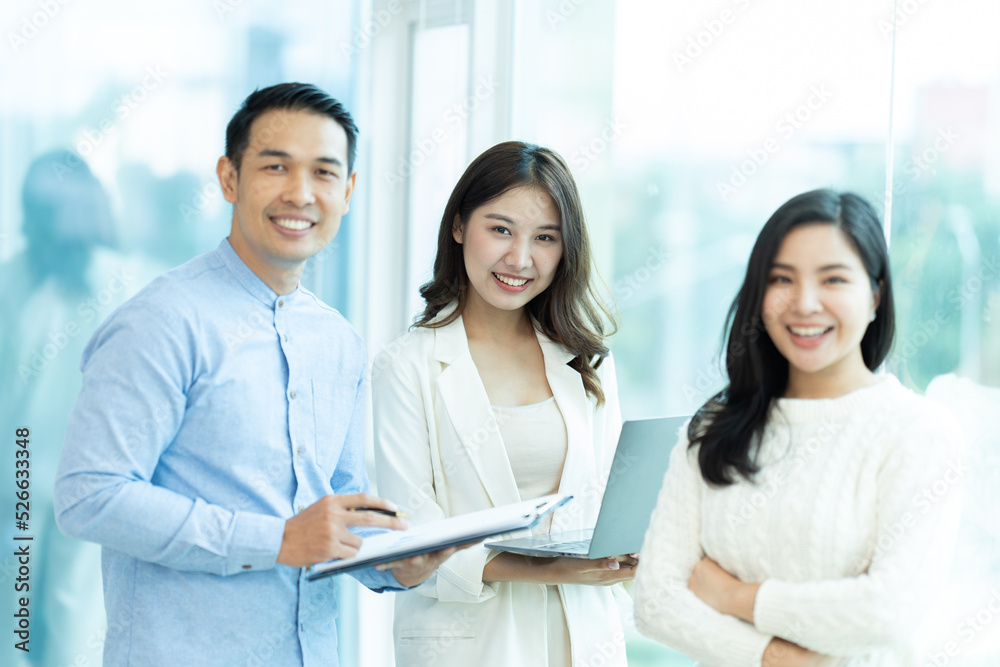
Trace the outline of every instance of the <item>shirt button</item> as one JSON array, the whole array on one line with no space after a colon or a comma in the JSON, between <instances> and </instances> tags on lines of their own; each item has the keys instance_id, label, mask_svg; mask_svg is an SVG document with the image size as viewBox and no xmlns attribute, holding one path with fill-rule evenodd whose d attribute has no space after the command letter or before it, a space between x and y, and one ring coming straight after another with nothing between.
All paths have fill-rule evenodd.
<instances>
[{"instance_id":1,"label":"shirt button","mask_svg":"<svg viewBox=\"0 0 1000 667\"><path fill-rule=\"evenodd\" d=\"M279 300L278 305L279 307L283 307L284 303L284 301L283 300Z\"/></svg>"},{"instance_id":2,"label":"shirt button","mask_svg":"<svg viewBox=\"0 0 1000 667\"><path fill-rule=\"evenodd\" d=\"M287 335L283 335L282 338L283 341L286 342L288 341L288 339Z\"/></svg>"},{"instance_id":3,"label":"shirt button","mask_svg":"<svg viewBox=\"0 0 1000 667\"><path fill-rule=\"evenodd\" d=\"M302 512L304 510L304 506L302 505L298 505L297 510L298 512Z\"/></svg>"},{"instance_id":4,"label":"shirt button","mask_svg":"<svg viewBox=\"0 0 1000 667\"><path fill-rule=\"evenodd\" d=\"M249 570L247 569L252 569L252 565L248 564L244 564L242 567L242 569Z\"/></svg>"},{"instance_id":5,"label":"shirt button","mask_svg":"<svg viewBox=\"0 0 1000 667\"><path fill-rule=\"evenodd\" d=\"M290 393L290 397L291 399L295 399L296 397L296 393L295 391L291 391Z\"/></svg>"},{"instance_id":6,"label":"shirt button","mask_svg":"<svg viewBox=\"0 0 1000 667\"><path fill-rule=\"evenodd\" d=\"M299 447L296 449L296 453L300 455L300 457L303 453L303 448Z\"/></svg>"}]
</instances>

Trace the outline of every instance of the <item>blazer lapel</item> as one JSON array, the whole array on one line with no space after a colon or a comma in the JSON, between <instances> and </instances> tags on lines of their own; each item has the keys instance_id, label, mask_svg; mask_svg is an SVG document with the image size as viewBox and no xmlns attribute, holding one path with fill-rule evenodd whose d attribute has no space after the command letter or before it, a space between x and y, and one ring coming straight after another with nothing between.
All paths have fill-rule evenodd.
<instances>
[{"instance_id":1,"label":"blazer lapel","mask_svg":"<svg viewBox=\"0 0 1000 667\"><path fill-rule=\"evenodd\" d=\"M537 334L544 358L547 378L565 423L568 443L567 452L559 487L559 493L569 493L575 496L574 501L556 511L552 526L559 526L563 529L585 528L583 518L587 513L581 513L579 506L587 502L586 495L596 493L593 482L597 479L593 445L593 412L579 373L567 364L575 356L541 333Z\"/></svg>"},{"instance_id":2,"label":"blazer lapel","mask_svg":"<svg viewBox=\"0 0 1000 667\"><path fill-rule=\"evenodd\" d=\"M453 456L467 456L494 506L499 506L520 501L520 496L490 402L471 356L462 319L460 315L453 323L437 329L435 333L435 358L445 365L437 382L439 391L447 413L460 440L460 446L452 443L453 449L442 453L446 460Z\"/></svg>"}]
</instances>

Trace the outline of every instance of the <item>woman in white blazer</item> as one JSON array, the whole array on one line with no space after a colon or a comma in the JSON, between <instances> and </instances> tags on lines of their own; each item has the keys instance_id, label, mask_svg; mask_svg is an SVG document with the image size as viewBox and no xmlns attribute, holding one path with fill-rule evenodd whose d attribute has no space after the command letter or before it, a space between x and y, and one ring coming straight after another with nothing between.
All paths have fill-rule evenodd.
<instances>
[{"instance_id":1,"label":"woman in white blazer","mask_svg":"<svg viewBox=\"0 0 1000 667\"><path fill-rule=\"evenodd\" d=\"M565 162L551 150L515 141L490 148L470 165L453 192L443 215L433 279L420 289L427 305L412 331L389 345L375 360L372 375L377 480L379 492L412 514L414 525L559 491L576 496L534 532L593 528L620 428L615 371L603 339L610 319L590 289L591 257L578 193ZM629 554L609 559L536 558L496 552L479 544L451 556L423 586L396 595L394 634L397 665L502 666L626 665L624 636L611 585L633 579L637 558Z\"/></svg>"}]
</instances>

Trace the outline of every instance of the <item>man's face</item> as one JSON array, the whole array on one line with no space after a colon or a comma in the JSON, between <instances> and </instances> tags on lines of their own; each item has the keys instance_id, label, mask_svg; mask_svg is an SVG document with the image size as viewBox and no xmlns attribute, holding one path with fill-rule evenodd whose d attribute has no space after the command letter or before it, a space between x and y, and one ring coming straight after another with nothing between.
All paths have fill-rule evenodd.
<instances>
[{"instance_id":1,"label":"man's face","mask_svg":"<svg viewBox=\"0 0 1000 667\"><path fill-rule=\"evenodd\" d=\"M226 201L234 204L234 215L229 240L237 254L265 282L278 291L273 281L297 281L306 260L321 251L336 235L342 217L347 211L354 184L354 174L347 171L348 146L346 133L339 123L326 116L305 111L273 110L259 116L251 125L249 145L244 153L239 170L225 157L220 158L217 171Z\"/></svg>"}]
</instances>

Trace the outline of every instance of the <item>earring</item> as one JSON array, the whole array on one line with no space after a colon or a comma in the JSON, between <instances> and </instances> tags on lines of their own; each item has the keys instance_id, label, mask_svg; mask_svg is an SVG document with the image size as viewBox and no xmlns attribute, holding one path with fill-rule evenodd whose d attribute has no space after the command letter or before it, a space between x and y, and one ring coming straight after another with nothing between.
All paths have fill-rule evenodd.
<instances>
[{"instance_id":1,"label":"earring","mask_svg":"<svg viewBox=\"0 0 1000 667\"><path fill-rule=\"evenodd\" d=\"M870 322L874 322L876 318L876 311L873 311L870 318Z\"/></svg>"}]
</instances>

